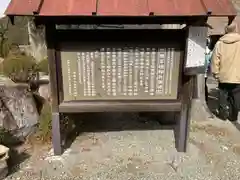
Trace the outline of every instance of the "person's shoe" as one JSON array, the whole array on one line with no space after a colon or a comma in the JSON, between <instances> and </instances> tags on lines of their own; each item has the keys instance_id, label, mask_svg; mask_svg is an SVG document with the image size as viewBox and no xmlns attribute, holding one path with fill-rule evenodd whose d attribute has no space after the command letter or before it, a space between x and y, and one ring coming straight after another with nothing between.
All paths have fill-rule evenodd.
<instances>
[{"instance_id":1,"label":"person's shoe","mask_svg":"<svg viewBox=\"0 0 240 180\"><path fill-rule=\"evenodd\" d=\"M218 118L223 119L221 120L226 120L230 117L229 108L227 105L225 108L221 107L216 111L218 111L217 114Z\"/></svg>"}]
</instances>

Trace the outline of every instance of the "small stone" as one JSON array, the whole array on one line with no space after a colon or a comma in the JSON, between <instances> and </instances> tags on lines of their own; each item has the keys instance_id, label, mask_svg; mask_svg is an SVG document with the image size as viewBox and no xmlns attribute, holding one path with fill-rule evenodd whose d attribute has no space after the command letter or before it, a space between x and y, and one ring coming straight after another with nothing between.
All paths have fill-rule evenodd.
<instances>
[{"instance_id":1,"label":"small stone","mask_svg":"<svg viewBox=\"0 0 240 180\"><path fill-rule=\"evenodd\" d=\"M226 146L221 146L222 150L227 151L228 149L228 147Z\"/></svg>"},{"instance_id":2,"label":"small stone","mask_svg":"<svg viewBox=\"0 0 240 180\"><path fill-rule=\"evenodd\" d=\"M82 152L88 152L92 150L89 148L82 148Z\"/></svg>"}]
</instances>

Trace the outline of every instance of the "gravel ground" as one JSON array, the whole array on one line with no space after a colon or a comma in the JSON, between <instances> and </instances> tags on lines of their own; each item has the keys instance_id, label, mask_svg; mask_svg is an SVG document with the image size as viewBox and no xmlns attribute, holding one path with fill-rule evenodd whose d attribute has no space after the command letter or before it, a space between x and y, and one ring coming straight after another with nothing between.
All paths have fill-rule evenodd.
<instances>
[{"instance_id":1,"label":"gravel ground","mask_svg":"<svg viewBox=\"0 0 240 180\"><path fill-rule=\"evenodd\" d=\"M152 118L141 118L135 114L120 114L107 114L100 116L96 116L91 119L86 119L80 126L85 132L80 133L69 148L64 153L61 157L54 157L52 151L45 147L35 147L31 152L31 157L20 164L16 172L11 173L5 180L15 179L18 180L45 180L49 179L54 180L80 180L160 180L240 180L240 142L239 138L240 132L240 125L231 123L227 121L222 121L216 118L197 121L192 120L189 140L188 153L179 153L175 151L174 134L172 127L161 126L160 123Z\"/></svg>"},{"instance_id":2,"label":"gravel ground","mask_svg":"<svg viewBox=\"0 0 240 180\"><path fill-rule=\"evenodd\" d=\"M172 130L166 127L158 128L160 123L153 121L141 121L132 114L128 115L120 115L115 118L111 117L112 124L117 121L126 126L139 127L135 130L100 132L89 132L77 137L69 149L60 157L54 157L51 150L46 149L34 154L28 159L21 163L19 169L8 177L7 180L14 179L21 180L34 179L45 179L72 180L76 179L91 180L106 180L110 179L121 180L129 179L131 180L138 179L181 180L193 180L211 180L240 180L240 150L239 131L232 123L213 120L197 122L192 122L190 135L188 152L186 154L182 153L177 153L174 147L174 134ZM136 130L142 127L140 125L150 127L154 130Z\"/></svg>"}]
</instances>

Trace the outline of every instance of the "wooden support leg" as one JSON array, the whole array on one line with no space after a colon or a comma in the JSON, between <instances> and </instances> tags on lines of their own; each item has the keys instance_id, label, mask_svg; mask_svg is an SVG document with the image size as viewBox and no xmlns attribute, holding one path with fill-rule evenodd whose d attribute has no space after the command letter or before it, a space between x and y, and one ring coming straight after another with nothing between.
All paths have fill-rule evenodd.
<instances>
[{"instance_id":1,"label":"wooden support leg","mask_svg":"<svg viewBox=\"0 0 240 180\"><path fill-rule=\"evenodd\" d=\"M180 114L180 116L178 119L177 132L178 136L176 140L177 140L177 150L180 152L186 152L187 150L187 145L190 121L190 116L192 96L193 89L192 82L192 77L188 77L190 78L184 84L183 90L182 93L182 106Z\"/></svg>"},{"instance_id":2,"label":"wooden support leg","mask_svg":"<svg viewBox=\"0 0 240 180\"><path fill-rule=\"evenodd\" d=\"M58 84L60 83L59 78L59 69L58 65L60 60L56 58L56 36L55 38L56 32L56 25L52 23L48 23L50 24L46 24L45 28L46 32L46 40L48 53L49 70L50 80L52 108L52 142L55 156L56 155L61 155L62 153L61 141L60 124L60 116L58 108L59 103L61 99L60 100L59 92L61 88L59 87L62 87Z\"/></svg>"},{"instance_id":3,"label":"wooden support leg","mask_svg":"<svg viewBox=\"0 0 240 180\"><path fill-rule=\"evenodd\" d=\"M178 131L177 148L178 152L186 152L187 148L188 135L189 127L189 120L190 122L189 114L190 108L188 104L184 104L180 113L180 119L179 117L178 122L177 133Z\"/></svg>"},{"instance_id":4,"label":"wooden support leg","mask_svg":"<svg viewBox=\"0 0 240 180\"><path fill-rule=\"evenodd\" d=\"M60 126L60 114L57 112L53 112L52 115L52 141L54 153L54 155L61 155L62 153L61 139Z\"/></svg>"}]
</instances>

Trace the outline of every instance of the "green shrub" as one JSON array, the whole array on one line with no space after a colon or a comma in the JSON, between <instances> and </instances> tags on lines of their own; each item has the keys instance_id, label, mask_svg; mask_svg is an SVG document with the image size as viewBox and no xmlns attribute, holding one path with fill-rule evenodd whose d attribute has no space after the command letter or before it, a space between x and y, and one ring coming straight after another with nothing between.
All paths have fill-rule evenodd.
<instances>
[{"instance_id":1,"label":"green shrub","mask_svg":"<svg viewBox=\"0 0 240 180\"><path fill-rule=\"evenodd\" d=\"M37 64L36 70L39 72L43 72L47 74L49 73L48 64L48 59L46 58L42 60Z\"/></svg>"},{"instance_id":2,"label":"green shrub","mask_svg":"<svg viewBox=\"0 0 240 180\"><path fill-rule=\"evenodd\" d=\"M36 64L34 58L30 56L28 56L23 53L17 52L13 52L15 53L10 53L7 57L3 62L3 73L10 78L15 82L27 82L34 72Z\"/></svg>"},{"instance_id":3,"label":"green shrub","mask_svg":"<svg viewBox=\"0 0 240 180\"><path fill-rule=\"evenodd\" d=\"M4 40L1 42L2 44L0 48L0 56L4 58L8 56L6 55L8 55L10 51L11 45L8 41L7 39L5 40Z\"/></svg>"},{"instance_id":4,"label":"green shrub","mask_svg":"<svg viewBox=\"0 0 240 180\"><path fill-rule=\"evenodd\" d=\"M0 75L3 75L3 58L2 60L0 56Z\"/></svg>"}]
</instances>

